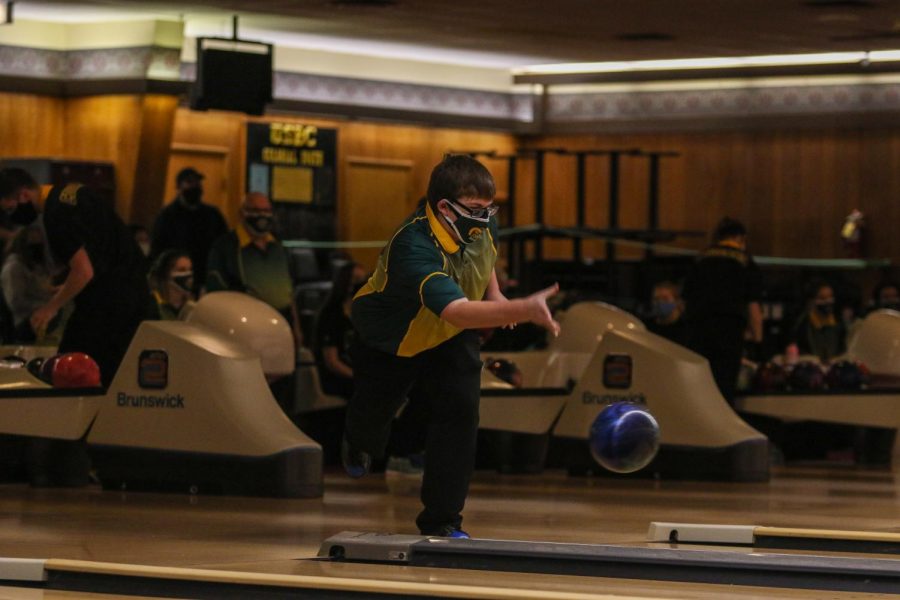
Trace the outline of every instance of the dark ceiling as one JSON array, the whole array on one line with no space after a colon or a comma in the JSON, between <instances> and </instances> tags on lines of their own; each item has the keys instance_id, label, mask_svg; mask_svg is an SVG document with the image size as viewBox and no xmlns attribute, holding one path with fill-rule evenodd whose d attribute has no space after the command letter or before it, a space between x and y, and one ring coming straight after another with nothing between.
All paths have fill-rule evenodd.
<instances>
[{"instance_id":1,"label":"dark ceiling","mask_svg":"<svg viewBox=\"0 0 900 600\"><path fill-rule=\"evenodd\" d=\"M158 2L143 0L93 0L82 4L161 11L171 15L214 9L224 17L234 11L255 28L364 40L423 45L446 49L490 52L521 57L520 65L542 62L566 62L747 55L900 48L900 0L326 0L187 0L183 2ZM64 5L71 2L49 0Z\"/></svg>"}]
</instances>

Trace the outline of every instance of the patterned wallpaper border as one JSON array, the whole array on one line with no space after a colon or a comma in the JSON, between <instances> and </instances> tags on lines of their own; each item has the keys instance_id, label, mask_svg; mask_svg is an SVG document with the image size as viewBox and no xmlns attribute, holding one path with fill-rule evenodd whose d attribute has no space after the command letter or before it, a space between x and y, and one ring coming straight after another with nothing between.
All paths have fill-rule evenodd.
<instances>
[{"instance_id":1,"label":"patterned wallpaper border","mask_svg":"<svg viewBox=\"0 0 900 600\"><path fill-rule=\"evenodd\" d=\"M319 103L341 108L384 110L468 117L529 126L540 120L548 128L562 124L627 124L643 128L714 119L731 119L829 115L859 116L874 113L900 113L900 83L880 82L853 84L658 91L554 93L547 94L543 120L535 112L535 97L530 95L277 71L274 82L274 93L277 100ZM0 76L78 82L145 79L193 81L195 70L194 63L181 63L180 50L155 46L111 49L59 51L0 45Z\"/></svg>"},{"instance_id":2,"label":"patterned wallpaper border","mask_svg":"<svg viewBox=\"0 0 900 600\"><path fill-rule=\"evenodd\" d=\"M620 93L586 93L550 95L548 104L547 117L549 122L567 122L578 121L595 122L633 120L664 121L670 119L729 117L803 115L897 111L900 107L900 83L880 83L876 84L846 85L794 86L740 89Z\"/></svg>"},{"instance_id":3,"label":"patterned wallpaper border","mask_svg":"<svg viewBox=\"0 0 900 600\"><path fill-rule=\"evenodd\" d=\"M145 77L176 79L180 76L180 50L153 46L145 47L63 51L7 46L0 46L0 75L63 80L117 79L147 78Z\"/></svg>"}]
</instances>

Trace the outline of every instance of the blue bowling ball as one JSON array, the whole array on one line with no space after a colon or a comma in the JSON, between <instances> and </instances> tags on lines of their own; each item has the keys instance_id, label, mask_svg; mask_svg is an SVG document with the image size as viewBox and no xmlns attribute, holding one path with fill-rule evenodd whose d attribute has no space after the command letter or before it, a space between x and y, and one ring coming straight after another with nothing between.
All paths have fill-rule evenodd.
<instances>
[{"instance_id":1,"label":"blue bowling ball","mask_svg":"<svg viewBox=\"0 0 900 600\"><path fill-rule=\"evenodd\" d=\"M629 473L637 471L648 465L656 455L659 447L659 427L657 422L644 405L631 402L614 402L604 408L598 415L590 428L589 443L591 453L596 462L608 470L618 473Z\"/></svg>"},{"instance_id":2,"label":"blue bowling ball","mask_svg":"<svg viewBox=\"0 0 900 600\"><path fill-rule=\"evenodd\" d=\"M815 392L823 390L825 386L825 372L821 366L815 362L811 361L800 361L791 370L788 380L791 390L797 392Z\"/></svg>"}]
</instances>

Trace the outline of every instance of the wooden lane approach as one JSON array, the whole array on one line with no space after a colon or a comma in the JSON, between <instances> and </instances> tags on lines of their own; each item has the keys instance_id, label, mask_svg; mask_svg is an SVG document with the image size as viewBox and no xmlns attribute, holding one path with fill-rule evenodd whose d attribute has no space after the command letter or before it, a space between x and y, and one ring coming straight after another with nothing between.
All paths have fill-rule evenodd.
<instances>
[{"instance_id":1,"label":"wooden lane approach","mask_svg":"<svg viewBox=\"0 0 900 600\"><path fill-rule=\"evenodd\" d=\"M883 554L900 554L900 533L885 532L774 527L743 525L728 525L652 522L648 530L647 541L686 544L741 546L752 546L756 548L805 550Z\"/></svg>"},{"instance_id":2,"label":"wooden lane approach","mask_svg":"<svg viewBox=\"0 0 900 600\"><path fill-rule=\"evenodd\" d=\"M242 599L246 598L289 599L306 598L331 599L363 598L367 599L426 598L474 598L490 600L612 600L621 596L483 586L319 576L289 575L208 569L166 567L58 559L26 559L0 558L0 585L63 591L117 594L124 596L183 597L211 599Z\"/></svg>"},{"instance_id":3,"label":"wooden lane approach","mask_svg":"<svg viewBox=\"0 0 900 600\"><path fill-rule=\"evenodd\" d=\"M745 552L702 549L652 548L631 546L478 539L465 540L420 536L354 532L343 532L325 540L320 547L319 556L340 560L406 564L411 566L619 578L859 592L900 594L900 560L886 558Z\"/></svg>"}]
</instances>

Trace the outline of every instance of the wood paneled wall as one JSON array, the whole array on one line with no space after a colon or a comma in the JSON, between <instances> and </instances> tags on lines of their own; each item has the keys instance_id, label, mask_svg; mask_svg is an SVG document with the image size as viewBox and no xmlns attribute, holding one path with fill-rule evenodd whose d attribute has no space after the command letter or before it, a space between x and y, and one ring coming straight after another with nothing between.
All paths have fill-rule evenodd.
<instances>
[{"instance_id":1,"label":"wood paneled wall","mask_svg":"<svg viewBox=\"0 0 900 600\"><path fill-rule=\"evenodd\" d=\"M177 99L165 96L117 95L62 99L20 94L0 94L0 134L4 143L0 147L0 157L35 157L112 162L116 169L116 207L125 221L131 221L135 197L143 204L146 188L154 186L154 173L162 180L165 171ZM161 162L162 174L158 174Z\"/></svg>"},{"instance_id":2,"label":"wood paneled wall","mask_svg":"<svg viewBox=\"0 0 900 600\"><path fill-rule=\"evenodd\" d=\"M900 236L895 234L900 220L900 129L881 129L707 133L703 134L550 136L526 140L529 145L575 149L598 148L635 148L678 151L682 156L662 159L660 189L660 227L670 229L692 229L710 231L725 214L746 222L753 251L758 254L799 257L836 258L845 256L839 235L845 216L856 207L868 216L868 256L900 259ZM574 158L548 156L545 188L546 222L558 225L574 224L575 175ZM620 227L644 227L647 222L647 159L622 157ZM589 158L587 194L588 225L607 227L608 170L605 158ZM533 202L533 180L523 175L519 191L520 205ZM570 253L571 244L557 243L549 245L550 251L561 258ZM585 254L603 255L601 244L590 244ZM699 247L705 240L683 241L677 245ZM532 168L524 164L522 173Z\"/></svg>"},{"instance_id":3,"label":"wood paneled wall","mask_svg":"<svg viewBox=\"0 0 900 600\"><path fill-rule=\"evenodd\" d=\"M263 121L295 122L338 129L338 209L338 238L342 240L361 240L365 234L353 230L352 220L347 213L350 205L346 197L348 188L347 176L350 160L396 161L410 163L410 186L416 197L425 193L431 169L448 150L495 150L508 153L514 146L514 138L507 134L428 127L408 126L294 117L267 117L263 119L252 119L239 114L219 112L199 113L179 108L176 118L172 144L179 149L211 147L226 149L228 159L228 181L225 195L206 194L208 201L219 206L233 225L244 190L245 123L250 120ZM499 194L505 197L506 164L495 160L496 165L490 165L498 180ZM167 181L167 190L173 184Z\"/></svg>"},{"instance_id":4,"label":"wood paneled wall","mask_svg":"<svg viewBox=\"0 0 900 600\"><path fill-rule=\"evenodd\" d=\"M40 157L61 155L65 136L64 127L64 110L65 100L57 98L24 94L0 94L0 154L0 159L12 157Z\"/></svg>"},{"instance_id":5,"label":"wood paneled wall","mask_svg":"<svg viewBox=\"0 0 900 600\"><path fill-rule=\"evenodd\" d=\"M855 207L868 214L869 256L900 259L900 236L894 233L900 221L900 129L840 129L640 135L568 135L520 139L501 133L283 116L261 119L302 122L338 129L338 228L340 240L358 239L347 225L345 194L348 158L411 162L410 179L414 195L424 193L431 168L447 150L495 150L506 153L517 146L565 147L570 149L617 148L676 151L682 156L662 159L660 190L660 223L663 228L709 231L724 214L743 219L750 229L752 249L758 254L827 258L844 256L839 234L844 217ZM118 207L124 218L149 225L162 203L171 196L173 184L165 174L170 148L215 148L226 157L227 182L223 192L209 197L233 223L244 188L244 125L250 118L232 113L199 113L176 107L175 98L131 95L61 99L17 94L0 94L0 157L47 156L112 162L117 166ZM575 158L547 155L545 177L545 222L567 226L575 221ZM647 221L647 159L622 157L620 175L620 227L643 228ZM607 227L609 173L605 157L587 159L586 201L589 226ZM517 167L516 224L534 222L534 164L523 159ZM496 176L501 199L508 195L506 161L485 160ZM548 242L545 255L570 258L572 245L566 242ZM603 257L603 243L589 243L584 248L585 256ZM697 248L704 241L686 238L677 244ZM621 251L620 256L639 255L639 251Z\"/></svg>"}]
</instances>

